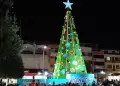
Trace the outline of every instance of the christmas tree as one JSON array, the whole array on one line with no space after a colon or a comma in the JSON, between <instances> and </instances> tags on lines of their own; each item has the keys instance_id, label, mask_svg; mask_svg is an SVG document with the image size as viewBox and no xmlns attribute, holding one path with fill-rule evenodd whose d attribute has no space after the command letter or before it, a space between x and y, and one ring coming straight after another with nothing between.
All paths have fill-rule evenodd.
<instances>
[{"instance_id":1,"label":"christmas tree","mask_svg":"<svg viewBox=\"0 0 120 86\"><path fill-rule=\"evenodd\" d=\"M84 62L84 58L83 58L81 50L79 41L78 36L78 34L76 32L76 28L75 26L73 17L71 11L72 8L71 7L72 3L69 2L69 0L67 2L63 2L66 6L67 11L64 20L65 18L64 27L63 25L62 35L60 40L60 44L58 50L58 52L56 56L57 60L56 58L56 62L54 70L54 78L58 79L62 78L66 78L66 75L67 73L72 74L86 74L87 72L86 67Z\"/></svg>"}]
</instances>

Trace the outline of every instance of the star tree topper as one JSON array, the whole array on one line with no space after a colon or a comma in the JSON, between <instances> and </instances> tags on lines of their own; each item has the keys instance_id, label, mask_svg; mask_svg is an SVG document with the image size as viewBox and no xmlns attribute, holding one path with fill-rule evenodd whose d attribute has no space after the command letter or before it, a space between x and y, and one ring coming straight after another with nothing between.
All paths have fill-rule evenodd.
<instances>
[{"instance_id":1,"label":"star tree topper","mask_svg":"<svg viewBox=\"0 0 120 86\"><path fill-rule=\"evenodd\" d=\"M69 0L66 2L62 2L64 3L66 7L65 8L73 9L71 7L71 5L74 3L70 3Z\"/></svg>"}]
</instances>

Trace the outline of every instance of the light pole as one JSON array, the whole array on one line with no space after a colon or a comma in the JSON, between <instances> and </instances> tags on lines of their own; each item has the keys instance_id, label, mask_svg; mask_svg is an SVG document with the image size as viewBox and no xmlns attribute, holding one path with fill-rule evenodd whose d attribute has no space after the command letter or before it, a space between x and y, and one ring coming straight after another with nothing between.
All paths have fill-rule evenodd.
<instances>
[{"instance_id":1,"label":"light pole","mask_svg":"<svg viewBox=\"0 0 120 86\"><path fill-rule=\"evenodd\" d=\"M43 46L43 74L44 72L44 62L45 58L44 60L45 51L44 53L45 49L47 49L47 46Z\"/></svg>"}]
</instances>

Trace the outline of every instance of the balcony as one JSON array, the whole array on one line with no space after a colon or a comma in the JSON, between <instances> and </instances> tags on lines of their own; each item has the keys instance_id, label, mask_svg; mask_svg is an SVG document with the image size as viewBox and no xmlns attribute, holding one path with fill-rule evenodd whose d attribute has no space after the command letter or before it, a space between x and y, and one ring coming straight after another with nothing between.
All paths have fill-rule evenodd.
<instances>
[{"instance_id":1,"label":"balcony","mask_svg":"<svg viewBox=\"0 0 120 86\"><path fill-rule=\"evenodd\" d=\"M96 65L95 64L94 69L105 69L105 67L103 66Z\"/></svg>"},{"instance_id":2,"label":"balcony","mask_svg":"<svg viewBox=\"0 0 120 86\"><path fill-rule=\"evenodd\" d=\"M88 61L92 61L92 56L84 56L84 59Z\"/></svg>"},{"instance_id":3,"label":"balcony","mask_svg":"<svg viewBox=\"0 0 120 86\"><path fill-rule=\"evenodd\" d=\"M50 56L56 57L57 53L55 52L50 52Z\"/></svg>"},{"instance_id":4,"label":"balcony","mask_svg":"<svg viewBox=\"0 0 120 86\"><path fill-rule=\"evenodd\" d=\"M104 62L104 59L96 58L94 58L94 62Z\"/></svg>"},{"instance_id":5,"label":"balcony","mask_svg":"<svg viewBox=\"0 0 120 86\"><path fill-rule=\"evenodd\" d=\"M102 51L93 51L92 54L95 55L104 55L104 52Z\"/></svg>"},{"instance_id":6,"label":"balcony","mask_svg":"<svg viewBox=\"0 0 120 86\"><path fill-rule=\"evenodd\" d=\"M120 63L120 57L105 57L105 62L114 63Z\"/></svg>"},{"instance_id":7,"label":"balcony","mask_svg":"<svg viewBox=\"0 0 120 86\"><path fill-rule=\"evenodd\" d=\"M120 51L118 50L104 50L104 54L108 54L115 55L120 55Z\"/></svg>"}]
</instances>

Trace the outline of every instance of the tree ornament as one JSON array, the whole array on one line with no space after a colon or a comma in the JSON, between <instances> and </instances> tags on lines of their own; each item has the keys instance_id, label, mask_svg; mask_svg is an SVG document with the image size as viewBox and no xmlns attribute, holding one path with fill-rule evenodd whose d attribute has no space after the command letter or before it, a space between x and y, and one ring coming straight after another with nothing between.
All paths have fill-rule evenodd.
<instances>
[{"instance_id":1,"label":"tree ornament","mask_svg":"<svg viewBox=\"0 0 120 86\"><path fill-rule=\"evenodd\" d=\"M68 66L65 67L68 68Z\"/></svg>"},{"instance_id":2,"label":"tree ornament","mask_svg":"<svg viewBox=\"0 0 120 86\"><path fill-rule=\"evenodd\" d=\"M65 58L68 58L68 55L67 54L63 54L64 59Z\"/></svg>"},{"instance_id":3,"label":"tree ornament","mask_svg":"<svg viewBox=\"0 0 120 86\"><path fill-rule=\"evenodd\" d=\"M73 9L71 7L72 4L73 6L73 3L70 3L69 0L66 2L62 2L64 3L66 7L65 8ZM67 10L67 12L68 12L68 11Z\"/></svg>"},{"instance_id":4,"label":"tree ornament","mask_svg":"<svg viewBox=\"0 0 120 86\"><path fill-rule=\"evenodd\" d=\"M61 72L63 74L65 74L65 69L62 69Z\"/></svg>"},{"instance_id":5,"label":"tree ornament","mask_svg":"<svg viewBox=\"0 0 120 86\"><path fill-rule=\"evenodd\" d=\"M77 62L80 64L82 64L82 61L80 60Z\"/></svg>"},{"instance_id":6,"label":"tree ornament","mask_svg":"<svg viewBox=\"0 0 120 86\"><path fill-rule=\"evenodd\" d=\"M74 53L71 49L70 54L74 54Z\"/></svg>"},{"instance_id":7,"label":"tree ornament","mask_svg":"<svg viewBox=\"0 0 120 86\"><path fill-rule=\"evenodd\" d=\"M73 66L74 65L77 65L78 63L78 62L74 60L75 61L72 61Z\"/></svg>"},{"instance_id":8,"label":"tree ornament","mask_svg":"<svg viewBox=\"0 0 120 86\"><path fill-rule=\"evenodd\" d=\"M63 62L60 62L60 66L63 66Z\"/></svg>"},{"instance_id":9,"label":"tree ornament","mask_svg":"<svg viewBox=\"0 0 120 86\"><path fill-rule=\"evenodd\" d=\"M70 69L71 72L75 72L75 69L73 68Z\"/></svg>"},{"instance_id":10,"label":"tree ornament","mask_svg":"<svg viewBox=\"0 0 120 86\"><path fill-rule=\"evenodd\" d=\"M69 46L70 48L70 42L66 42L65 46L68 48Z\"/></svg>"},{"instance_id":11,"label":"tree ornament","mask_svg":"<svg viewBox=\"0 0 120 86\"><path fill-rule=\"evenodd\" d=\"M66 74L69 74L69 72L66 72Z\"/></svg>"}]
</instances>

